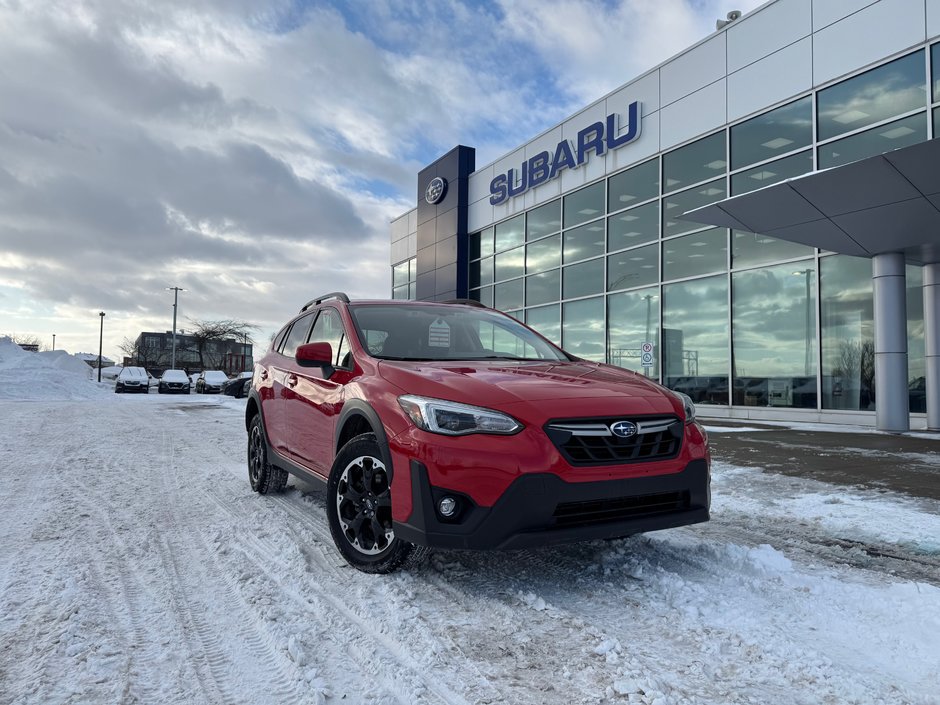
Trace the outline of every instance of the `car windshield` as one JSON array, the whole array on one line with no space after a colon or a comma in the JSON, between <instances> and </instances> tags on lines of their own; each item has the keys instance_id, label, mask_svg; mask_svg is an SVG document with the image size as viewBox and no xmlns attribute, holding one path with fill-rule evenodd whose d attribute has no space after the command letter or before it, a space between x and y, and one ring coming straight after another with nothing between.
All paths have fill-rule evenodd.
<instances>
[{"instance_id":1,"label":"car windshield","mask_svg":"<svg viewBox=\"0 0 940 705\"><path fill-rule=\"evenodd\" d=\"M183 370L168 370L163 373L161 378L163 381L172 382L188 382L189 379Z\"/></svg>"},{"instance_id":2,"label":"car windshield","mask_svg":"<svg viewBox=\"0 0 940 705\"><path fill-rule=\"evenodd\" d=\"M204 373L204 378L206 382L213 384L218 384L227 381L228 377L224 372L220 371L208 371Z\"/></svg>"},{"instance_id":3,"label":"car windshield","mask_svg":"<svg viewBox=\"0 0 940 705\"><path fill-rule=\"evenodd\" d=\"M376 358L390 360L441 361L501 359L544 360L567 360L566 354L537 335L514 319L489 309L466 306L442 305L416 305L404 303L376 305L365 304L351 306L350 310L362 345Z\"/></svg>"}]
</instances>

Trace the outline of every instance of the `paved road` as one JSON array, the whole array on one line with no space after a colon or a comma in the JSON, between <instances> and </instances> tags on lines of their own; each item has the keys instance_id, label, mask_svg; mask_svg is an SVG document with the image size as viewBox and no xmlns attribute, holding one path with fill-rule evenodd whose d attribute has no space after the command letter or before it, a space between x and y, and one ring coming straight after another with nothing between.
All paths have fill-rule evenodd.
<instances>
[{"instance_id":1,"label":"paved road","mask_svg":"<svg viewBox=\"0 0 940 705\"><path fill-rule=\"evenodd\" d=\"M918 497L940 500L940 433L937 439L880 433L854 433L802 430L748 423L745 427L760 430L740 431L741 424L706 420L713 457L734 465L766 468L773 472L874 489L887 489ZM719 431L726 426L727 432Z\"/></svg>"}]
</instances>

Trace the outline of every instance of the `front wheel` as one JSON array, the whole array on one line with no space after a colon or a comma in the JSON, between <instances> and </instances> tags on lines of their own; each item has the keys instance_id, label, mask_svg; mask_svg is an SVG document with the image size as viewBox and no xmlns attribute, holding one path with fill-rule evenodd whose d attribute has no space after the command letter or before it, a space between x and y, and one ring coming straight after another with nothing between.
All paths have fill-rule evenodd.
<instances>
[{"instance_id":1,"label":"front wheel","mask_svg":"<svg viewBox=\"0 0 940 705\"><path fill-rule=\"evenodd\" d=\"M393 529L391 508L390 477L374 434L357 435L341 449L333 464L327 486L327 513L332 536L335 544L343 556L353 567L368 573L390 573L416 562L423 556L425 550L395 537Z\"/></svg>"},{"instance_id":2,"label":"front wheel","mask_svg":"<svg viewBox=\"0 0 940 705\"><path fill-rule=\"evenodd\" d=\"M260 415L255 413L249 426L248 439L248 463L249 479L252 490L260 494L276 493L282 491L286 485L288 477L287 472L270 464L267 458L267 447Z\"/></svg>"}]
</instances>

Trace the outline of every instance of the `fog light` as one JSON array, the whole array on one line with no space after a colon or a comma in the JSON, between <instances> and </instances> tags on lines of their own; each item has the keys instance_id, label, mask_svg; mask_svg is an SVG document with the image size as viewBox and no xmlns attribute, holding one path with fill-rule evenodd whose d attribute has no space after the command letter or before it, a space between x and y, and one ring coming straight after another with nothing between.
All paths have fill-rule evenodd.
<instances>
[{"instance_id":1,"label":"fog light","mask_svg":"<svg viewBox=\"0 0 940 705\"><path fill-rule=\"evenodd\" d=\"M442 516L446 517L450 517L455 513L457 506L457 502L455 498L448 496L441 499L439 503L439 511Z\"/></svg>"}]
</instances>

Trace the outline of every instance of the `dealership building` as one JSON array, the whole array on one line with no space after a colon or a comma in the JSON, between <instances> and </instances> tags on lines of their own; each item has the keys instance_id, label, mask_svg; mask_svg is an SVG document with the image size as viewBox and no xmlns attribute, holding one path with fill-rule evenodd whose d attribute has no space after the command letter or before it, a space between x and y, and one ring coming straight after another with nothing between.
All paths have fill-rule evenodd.
<instances>
[{"instance_id":1,"label":"dealership building","mask_svg":"<svg viewBox=\"0 0 940 705\"><path fill-rule=\"evenodd\" d=\"M518 318L574 355L628 368L690 395L705 415L740 419L848 422L894 431L940 427L940 139L940 62L940 0L773 0L740 18L733 12L715 33L595 102L491 164L477 168L472 147L458 146L419 173L417 207L391 223L392 297L419 300L475 299Z\"/></svg>"}]
</instances>

